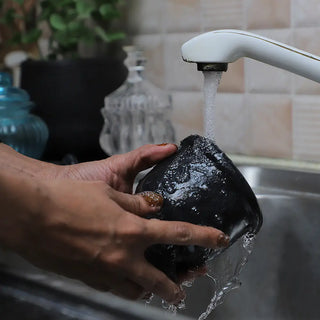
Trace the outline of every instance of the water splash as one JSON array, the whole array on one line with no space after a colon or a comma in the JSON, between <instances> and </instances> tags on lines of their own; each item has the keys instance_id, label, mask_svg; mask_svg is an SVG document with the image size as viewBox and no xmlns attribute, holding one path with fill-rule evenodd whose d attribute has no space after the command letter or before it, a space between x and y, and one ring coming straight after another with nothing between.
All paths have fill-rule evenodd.
<instances>
[{"instance_id":1,"label":"water splash","mask_svg":"<svg viewBox=\"0 0 320 320\"><path fill-rule=\"evenodd\" d=\"M210 289L212 295L208 300L201 305L202 310L206 310L201 315L197 314L192 314L191 317L198 317L198 320L205 320L216 307L222 304L228 293L240 287L241 285L240 274L248 260L248 258L252 251L254 244L255 237L253 234L247 233L229 248L213 259L207 262L207 266L208 270L205 276L207 280L205 282ZM176 314L180 311L183 313L187 313L191 310L191 305L197 297L199 288L197 284L198 279L194 279L183 282L182 285L187 294L187 299L176 306L168 303L162 300L160 304L166 311L172 314ZM191 287L195 284L197 288L195 289ZM153 301L157 305L159 304L155 301Z\"/></svg>"},{"instance_id":2,"label":"water splash","mask_svg":"<svg viewBox=\"0 0 320 320\"><path fill-rule=\"evenodd\" d=\"M222 304L227 294L241 286L240 273L247 262L253 248L255 236L253 234L247 233L230 248L208 263L208 272L206 276L211 280L214 288L214 294L205 312L201 314L198 320L205 320L209 315L218 305Z\"/></svg>"},{"instance_id":3,"label":"water splash","mask_svg":"<svg viewBox=\"0 0 320 320\"><path fill-rule=\"evenodd\" d=\"M215 103L215 99L218 87L222 76L222 72L205 71L203 72L204 76L204 95L205 103L204 124L205 136L210 139L214 140L214 123Z\"/></svg>"},{"instance_id":4,"label":"water splash","mask_svg":"<svg viewBox=\"0 0 320 320\"><path fill-rule=\"evenodd\" d=\"M162 308L166 310L170 313L176 315L179 310L183 310L187 307L186 306L185 300L179 301L181 302L177 305L170 304L164 300L162 300L161 305L162 303Z\"/></svg>"},{"instance_id":5,"label":"water splash","mask_svg":"<svg viewBox=\"0 0 320 320\"><path fill-rule=\"evenodd\" d=\"M147 305L151 303L154 297L154 295L152 292L149 297L145 300L145 304Z\"/></svg>"}]
</instances>

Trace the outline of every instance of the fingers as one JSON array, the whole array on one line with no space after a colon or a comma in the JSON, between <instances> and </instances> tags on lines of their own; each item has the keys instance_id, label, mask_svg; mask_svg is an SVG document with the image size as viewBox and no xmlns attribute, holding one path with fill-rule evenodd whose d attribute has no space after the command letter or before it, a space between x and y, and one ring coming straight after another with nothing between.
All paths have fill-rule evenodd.
<instances>
[{"instance_id":1,"label":"fingers","mask_svg":"<svg viewBox=\"0 0 320 320\"><path fill-rule=\"evenodd\" d=\"M170 303L178 303L185 298L185 293L181 290L180 286L172 281L162 272L154 267L145 260L136 260L132 259L131 263L120 266L123 268L118 274L114 274L114 276L105 278L108 273L102 273L103 269L99 269L94 276L89 279L84 279L86 284L100 291L108 291L119 296L129 299L136 299L143 298L147 292L151 292L159 296ZM129 278L121 278L126 274ZM105 270L109 270L109 266L107 266Z\"/></svg>"},{"instance_id":2,"label":"fingers","mask_svg":"<svg viewBox=\"0 0 320 320\"><path fill-rule=\"evenodd\" d=\"M140 216L145 216L149 214L156 213L161 209L163 202L163 197L156 193L149 191L141 193L134 195L129 194L120 192L113 190L111 193L111 198L126 211L133 213Z\"/></svg>"},{"instance_id":3,"label":"fingers","mask_svg":"<svg viewBox=\"0 0 320 320\"><path fill-rule=\"evenodd\" d=\"M90 279L91 280L85 279L84 281L87 285L97 290L105 292L110 292L118 296L128 299L132 300L136 300L142 298L146 293L144 289L139 285L135 283L130 280L124 279L113 279L112 281L108 278L108 284L105 284L103 280L105 275L99 273L99 277L96 276L94 280Z\"/></svg>"},{"instance_id":4,"label":"fingers","mask_svg":"<svg viewBox=\"0 0 320 320\"><path fill-rule=\"evenodd\" d=\"M171 155L177 151L177 146L173 144L154 145L148 144L150 145L145 145L128 153L122 155L116 156L112 159L113 166L116 173L126 168L126 174L129 179L136 176L139 172L151 167L161 160L162 160ZM118 165L121 164L121 167Z\"/></svg>"},{"instance_id":5,"label":"fingers","mask_svg":"<svg viewBox=\"0 0 320 320\"><path fill-rule=\"evenodd\" d=\"M126 275L120 270L111 266L101 265L101 263L96 264L81 264L78 260L70 261L66 260L63 265L58 259L52 259L50 255L46 260L46 264L42 264L37 266L56 272L69 278L76 279L97 290L104 292L110 292L122 297L133 300L135 300L143 297L146 293L142 287L124 276ZM129 268L126 274L131 275Z\"/></svg>"},{"instance_id":6,"label":"fingers","mask_svg":"<svg viewBox=\"0 0 320 320\"><path fill-rule=\"evenodd\" d=\"M118 296L128 299L133 300L142 299L146 292L145 291L141 286L129 280L127 280L120 284L122 285L118 285L117 289L113 289L109 291Z\"/></svg>"},{"instance_id":7,"label":"fingers","mask_svg":"<svg viewBox=\"0 0 320 320\"><path fill-rule=\"evenodd\" d=\"M181 288L167 277L164 273L157 269L147 262L146 261L132 266L132 275L131 280L135 282L142 287L148 292L151 292L159 296L165 300L170 303L178 303L185 298L185 294Z\"/></svg>"},{"instance_id":8,"label":"fingers","mask_svg":"<svg viewBox=\"0 0 320 320\"><path fill-rule=\"evenodd\" d=\"M124 288L120 291L116 290L110 290L109 292L122 298L128 299L131 300L138 300L143 298L145 293L146 292L142 289L137 291L129 289L131 288L129 287L126 288L128 289Z\"/></svg>"},{"instance_id":9,"label":"fingers","mask_svg":"<svg viewBox=\"0 0 320 320\"><path fill-rule=\"evenodd\" d=\"M171 155L177 151L177 146L173 144L162 144L160 145L146 145L132 151L127 154L128 160L133 164L132 169L136 174L141 171L149 168L154 165L161 160L162 160Z\"/></svg>"},{"instance_id":10,"label":"fingers","mask_svg":"<svg viewBox=\"0 0 320 320\"><path fill-rule=\"evenodd\" d=\"M192 281L199 277L204 276L207 272L208 271L206 266L200 266L200 267L193 269L187 271L187 272L178 275L178 279L177 283L181 284L180 283Z\"/></svg>"},{"instance_id":11,"label":"fingers","mask_svg":"<svg viewBox=\"0 0 320 320\"><path fill-rule=\"evenodd\" d=\"M147 225L146 232L152 244L159 244L192 245L196 245L208 248L216 248L227 247L229 243L229 236L225 235L222 231L211 227L204 226L200 226L184 222L168 221L162 221L155 219L147 220L146 227Z\"/></svg>"},{"instance_id":12,"label":"fingers","mask_svg":"<svg viewBox=\"0 0 320 320\"><path fill-rule=\"evenodd\" d=\"M145 222L146 226L144 236L149 240L149 244L159 244L192 245L196 245L208 248L222 248L228 246L230 240L228 235L226 235L218 229L206 226L200 226L186 222L170 221L161 221L157 219L151 219ZM145 216L151 213L155 213L159 211L161 207L163 199L160 195L150 192L146 192L141 194L133 195L123 193L113 190L111 195L112 199L116 202L125 210L140 216Z\"/></svg>"}]
</instances>

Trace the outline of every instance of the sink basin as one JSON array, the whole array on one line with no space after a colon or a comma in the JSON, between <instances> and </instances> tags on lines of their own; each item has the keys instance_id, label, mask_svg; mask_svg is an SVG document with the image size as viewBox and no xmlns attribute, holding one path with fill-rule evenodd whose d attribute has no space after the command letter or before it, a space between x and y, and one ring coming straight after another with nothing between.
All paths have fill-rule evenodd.
<instances>
[{"instance_id":1,"label":"sink basin","mask_svg":"<svg viewBox=\"0 0 320 320\"><path fill-rule=\"evenodd\" d=\"M228 295L223 304L217 307L207 319L226 319L231 320L251 319L296 320L319 319L320 281L320 241L319 237L320 223L320 174L315 172L305 172L243 166L239 168L255 192L264 217L264 223L257 237L253 252L249 257L249 261L240 275L242 286ZM208 292L207 283L203 282L194 288L198 292L193 297L199 296L199 300L192 302L185 314L190 315L196 314L197 305L201 304L203 297L202 292Z\"/></svg>"},{"instance_id":2,"label":"sink basin","mask_svg":"<svg viewBox=\"0 0 320 320\"><path fill-rule=\"evenodd\" d=\"M264 224L258 237L252 254L249 258L249 262L245 267L241 275L242 287L230 295L222 306L217 308L213 319L297 319L318 319L319 315L320 283L320 273L319 269L320 263L319 238L318 234L320 226L320 198L299 198L275 195L264 195L258 198L264 217Z\"/></svg>"},{"instance_id":3,"label":"sink basin","mask_svg":"<svg viewBox=\"0 0 320 320\"><path fill-rule=\"evenodd\" d=\"M247 264L240 275L242 286L228 295L224 303L216 308L207 319L235 319L312 320L319 318L320 282L320 242L319 238L320 222L320 173L249 166L238 166L256 194L264 217L264 223L257 237L255 246ZM98 292L74 281L43 272L34 268L19 258L9 253L0 253L0 319L48 319L52 320L83 319L142 319L173 319L180 320L194 318L204 311L200 306L209 293L208 282L203 279L195 283L190 290L195 293L182 316L173 316L153 307L146 307L140 303L129 302L105 293Z\"/></svg>"},{"instance_id":4,"label":"sink basin","mask_svg":"<svg viewBox=\"0 0 320 320\"><path fill-rule=\"evenodd\" d=\"M43 272L26 266L28 270L11 269L6 266L2 266L0 273L0 319L3 320L148 320L152 319L157 320L171 320L173 316L153 307L147 308L143 305L116 297L108 293L99 292L76 281L74 281ZM192 319L182 316L177 316L176 320L190 320Z\"/></svg>"}]
</instances>

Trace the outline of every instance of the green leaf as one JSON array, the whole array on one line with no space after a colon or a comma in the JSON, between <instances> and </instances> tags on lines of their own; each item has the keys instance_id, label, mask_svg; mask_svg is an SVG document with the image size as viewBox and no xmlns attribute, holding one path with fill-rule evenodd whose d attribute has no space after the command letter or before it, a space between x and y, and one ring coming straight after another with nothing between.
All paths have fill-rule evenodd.
<instances>
[{"instance_id":1,"label":"green leaf","mask_svg":"<svg viewBox=\"0 0 320 320\"><path fill-rule=\"evenodd\" d=\"M58 6L63 7L72 5L73 8L75 3L76 2L79 0L58 0L60 1L55 0L55 2L56 2Z\"/></svg>"},{"instance_id":2,"label":"green leaf","mask_svg":"<svg viewBox=\"0 0 320 320\"><path fill-rule=\"evenodd\" d=\"M119 17L119 12L110 4L106 4L108 3L104 4L99 7L99 11L101 15L104 19L111 19Z\"/></svg>"},{"instance_id":3,"label":"green leaf","mask_svg":"<svg viewBox=\"0 0 320 320\"><path fill-rule=\"evenodd\" d=\"M70 32L75 32L79 31L83 28L83 24L79 21L72 21L68 23L67 28Z\"/></svg>"},{"instance_id":4,"label":"green leaf","mask_svg":"<svg viewBox=\"0 0 320 320\"><path fill-rule=\"evenodd\" d=\"M4 16L0 18L0 23L10 25L12 25L15 19L16 14L14 9L12 8L8 9L5 13Z\"/></svg>"},{"instance_id":5,"label":"green leaf","mask_svg":"<svg viewBox=\"0 0 320 320\"><path fill-rule=\"evenodd\" d=\"M24 2L24 0L12 0L15 2L19 4L20 5L22 5Z\"/></svg>"},{"instance_id":6,"label":"green leaf","mask_svg":"<svg viewBox=\"0 0 320 320\"><path fill-rule=\"evenodd\" d=\"M89 17L94 10L96 10L96 6L94 2L92 2L84 0L81 0L76 2L76 9L78 13L81 17Z\"/></svg>"},{"instance_id":7,"label":"green leaf","mask_svg":"<svg viewBox=\"0 0 320 320\"><path fill-rule=\"evenodd\" d=\"M78 44L79 38L77 37L75 37L71 35L67 32L63 31L56 31L53 36L54 40L58 43L60 47L66 47L64 48L73 47Z\"/></svg>"},{"instance_id":8,"label":"green leaf","mask_svg":"<svg viewBox=\"0 0 320 320\"><path fill-rule=\"evenodd\" d=\"M60 15L53 13L55 14L51 14L50 19L50 23L52 27L58 30L62 31L66 30L67 26L63 19Z\"/></svg>"},{"instance_id":9,"label":"green leaf","mask_svg":"<svg viewBox=\"0 0 320 320\"><path fill-rule=\"evenodd\" d=\"M50 16L52 12L51 8L43 8L39 16L39 21L48 20L50 20Z\"/></svg>"},{"instance_id":10,"label":"green leaf","mask_svg":"<svg viewBox=\"0 0 320 320\"><path fill-rule=\"evenodd\" d=\"M28 32L22 35L21 40L22 43L24 44L28 44L33 43L37 41L41 35L41 33L42 33L40 29L34 28L36 29L31 30Z\"/></svg>"},{"instance_id":11,"label":"green leaf","mask_svg":"<svg viewBox=\"0 0 320 320\"><path fill-rule=\"evenodd\" d=\"M68 45L68 36L66 32L62 31L58 31L53 34L53 39L60 45L64 46Z\"/></svg>"},{"instance_id":12,"label":"green leaf","mask_svg":"<svg viewBox=\"0 0 320 320\"><path fill-rule=\"evenodd\" d=\"M76 9L74 8L67 8L69 9L64 9L64 15L66 18L67 16L70 22L70 19L75 20L73 19L77 19L78 15L79 16Z\"/></svg>"},{"instance_id":13,"label":"green leaf","mask_svg":"<svg viewBox=\"0 0 320 320\"><path fill-rule=\"evenodd\" d=\"M115 33L110 33L109 36L110 41L121 40L125 38L125 33L121 32L113 32Z\"/></svg>"},{"instance_id":14,"label":"green leaf","mask_svg":"<svg viewBox=\"0 0 320 320\"><path fill-rule=\"evenodd\" d=\"M120 32L108 33L102 28L98 26L94 29L98 37L100 37L103 41L108 43L113 41L123 39L125 38L125 34Z\"/></svg>"},{"instance_id":15,"label":"green leaf","mask_svg":"<svg viewBox=\"0 0 320 320\"><path fill-rule=\"evenodd\" d=\"M19 33L15 33L12 37L8 42L8 45L14 45L21 44L21 34Z\"/></svg>"},{"instance_id":16,"label":"green leaf","mask_svg":"<svg viewBox=\"0 0 320 320\"><path fill-rule=\"evenodd\" d=\"M105 31L104 29L98 26L97 25L94 29L94 30L97 35L98 36L105 42L110 42L109 36Z\"/></svg>"}]
</instances>

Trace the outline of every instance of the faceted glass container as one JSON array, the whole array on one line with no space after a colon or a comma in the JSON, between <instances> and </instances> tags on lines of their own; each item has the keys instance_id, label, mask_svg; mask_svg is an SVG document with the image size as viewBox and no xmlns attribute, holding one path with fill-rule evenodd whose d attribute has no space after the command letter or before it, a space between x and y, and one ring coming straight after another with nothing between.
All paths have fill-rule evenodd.
<instances>
[{"instance_id":1,"label":"faceted glass container","mask_svg":"<svg viewBox=\"0 0 320 320\"><path fill-rule=\"evenodd\" d=\"M12 79L10 75L4 72L0 72L0 138L3 142L23 154L35 158L40 158L45 148L48 137L48 129L45 123L39 117L29 113L34 105L30 100L28 93L21 89L12 86Z\"/></svg>"},{"instance_id":2,"label":"faceted glass container","mask_svg":"<svg viewBox=\"0 0 320 320\"><path fill-rule=\"evenodd\" d=\"M145 59L140 51L133 47L125 47L127 58L125 62L129 72L128 77L124 84L118 89L105 98L105 106L101 110L104 120L104 125L100 137L100 145L105 152L110 155L128 152L145 144L154 143L175 142L175 134L174 129L170 120L170 113L172 108L170 96L143 77Z\"/></svg>"}]
</instances>

